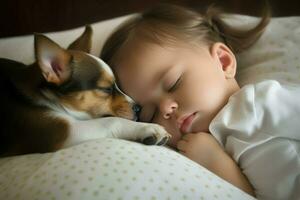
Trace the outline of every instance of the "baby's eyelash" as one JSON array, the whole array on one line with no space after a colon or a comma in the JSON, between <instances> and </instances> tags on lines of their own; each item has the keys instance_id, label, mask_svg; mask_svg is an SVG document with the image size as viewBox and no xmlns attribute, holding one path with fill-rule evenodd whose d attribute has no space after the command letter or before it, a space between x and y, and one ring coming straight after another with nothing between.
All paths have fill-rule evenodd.
<instances>
[{"instance_id":1,"label":"baby's eyelash","mask_svg":"<svg viewBox=\"0 0 300 200\"><path fill-rule=\"evenodd\" d=\"M172 86L169 90L168 88L168 92L172 92L177 89L180 83L181 79L182 76L180 76Z\"/></svg>"}]
</instances>

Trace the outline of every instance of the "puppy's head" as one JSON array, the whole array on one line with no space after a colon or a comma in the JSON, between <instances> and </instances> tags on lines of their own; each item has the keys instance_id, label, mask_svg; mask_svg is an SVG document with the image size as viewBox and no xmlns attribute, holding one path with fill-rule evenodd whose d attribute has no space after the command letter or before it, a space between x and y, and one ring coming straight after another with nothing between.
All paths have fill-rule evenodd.
<instances>
[{"instance_id":1,"label":"puppy's head","mask_svg":"<svg viewBox=\"0 0 300 200\"><path fill-rule=\"evenodd\" d=\"M37 63L45 80L41 90L44 95L52 102L59 104L72 116L81 119L86 119L110 116L116 116L131 119L135 119L137 108L131 99L119 90L115 82L115 78L109 66L100 59L89 54L91 48L92 34L91 26L87 26L83 34L78 38L66 49L63 48L45 36L38 34L35 35L35 52Z\"/></svg>"}]
</instances>

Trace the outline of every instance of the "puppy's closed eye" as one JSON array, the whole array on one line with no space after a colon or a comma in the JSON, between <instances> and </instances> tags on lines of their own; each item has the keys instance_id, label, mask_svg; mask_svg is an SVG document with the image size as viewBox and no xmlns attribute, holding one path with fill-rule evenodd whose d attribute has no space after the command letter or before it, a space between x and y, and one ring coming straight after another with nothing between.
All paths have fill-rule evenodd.
<instances>
[{"instance_id":1,"label":"puppy's closed eye","mask_svg":"<svg viewBox=\"0 0 300 200\"><path fill-rule=\"evenodd\" d=\"M111 86L107 87L97 87L97 89L101 91L102 92L103 92L109 95L112 95L115 89L114 86Z\"/></svg>"}]
</instances>

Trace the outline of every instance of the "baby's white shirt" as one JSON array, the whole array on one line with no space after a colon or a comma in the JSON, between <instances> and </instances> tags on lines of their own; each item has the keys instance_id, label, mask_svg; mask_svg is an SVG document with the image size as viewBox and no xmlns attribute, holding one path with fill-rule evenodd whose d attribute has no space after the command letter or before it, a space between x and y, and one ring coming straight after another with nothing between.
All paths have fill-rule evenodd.
<instances>
[{"instance_id":1,"label":"baby's white shirt","mask_svg":"<svg viewBox=\"0 0 300 200\"><path fill-rule=\"evenodd\" d=\"M294 84L281 84L273 79L255 84L247 85L242 88L236 93L230 97L228 102L224 108L218 113L211 123L209 129L212 134L239 165L254 187L255 188L258 199L268 199L272 200L281 199L300 199L300 85Z\"/></svg>"}]
</instances>

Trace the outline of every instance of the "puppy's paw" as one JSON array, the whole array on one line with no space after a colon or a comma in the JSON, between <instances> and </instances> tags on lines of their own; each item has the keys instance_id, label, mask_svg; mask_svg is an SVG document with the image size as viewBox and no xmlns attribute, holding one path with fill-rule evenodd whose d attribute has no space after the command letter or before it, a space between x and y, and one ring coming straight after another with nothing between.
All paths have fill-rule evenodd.
<instances>
[{"instance_id":1,"label":"puppy's paw","mask_svg":"<svg viewBox=\"0 0 300 200\"><path fill-rule=\"evenodd\" d=\"M161 126L157 124L148 124L144 126L142 133L144 133L143 137L142 138L142 143L146 144L147 145L162 145L166 144L171 137L171 135Z\"/></svg>"}]
</instances>

